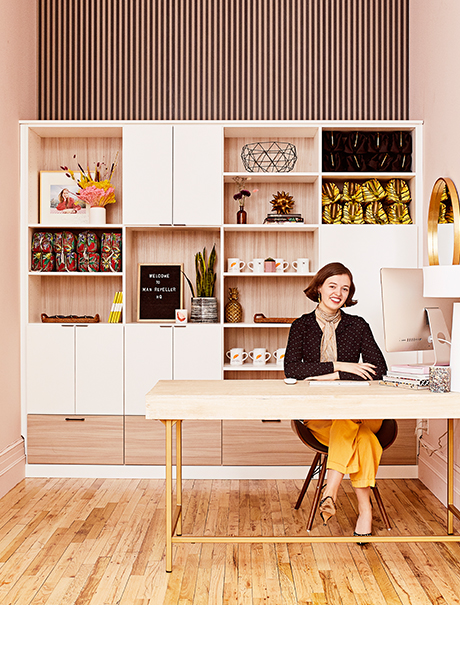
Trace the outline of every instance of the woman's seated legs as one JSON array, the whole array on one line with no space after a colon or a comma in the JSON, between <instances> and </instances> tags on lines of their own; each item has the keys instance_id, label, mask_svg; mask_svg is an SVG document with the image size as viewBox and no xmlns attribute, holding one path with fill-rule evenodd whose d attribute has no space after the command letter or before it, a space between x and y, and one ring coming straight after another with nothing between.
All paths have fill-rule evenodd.
<instances>
[{"instance_id":1,"label":"woman's seated legs","mask_svg":"<svg viewBox=\"0 0 460 647\"><path fill-rule=\"evenodd\" d=\"M344 474L348 473L357 496L359 514L355 530L359 534L365 534L371 532L372 520L372 510L370 500L370 486L375 486L375 478L383 449L375 435L380 428L382 420L313 420L305 422L319 441L329 447L327 466L328 467L327 482L322 497L331 496L336 501L338 490Z\"/></svg>"}]
</instances>

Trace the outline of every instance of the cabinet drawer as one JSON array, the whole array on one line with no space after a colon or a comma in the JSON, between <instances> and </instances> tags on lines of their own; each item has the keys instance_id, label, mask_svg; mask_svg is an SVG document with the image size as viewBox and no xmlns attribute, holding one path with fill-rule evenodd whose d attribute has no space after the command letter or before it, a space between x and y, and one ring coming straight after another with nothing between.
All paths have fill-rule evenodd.
<instances>
[{"instance_id":1,"label":"cabinet drawer","mask_svg":"<svg viewBox=\"0 0 460 647\"><path fill-rule=\"evenodd\" d=\"M223 420L223 465L309 465L314 455L313 451L308 450L291 428L290 420L272 421L259 421L237 420L227 421Z\"/></svg>"},{"instance_id":2,"label":"cabinet drawer","mask_svg":"<svg viewBox=\"0 0 460 647\"><path fill-rule=\"evenodd\" d=\"M27 427L27 452L28 464L123 464L123 416L29 415Z\"/></svg>"},{"instance_id":3,"label":"cabinet drawer","mask_svg":"<svg viewBox=\"0 0 460 647\"><path fill-rule=\"evenodd\" d=\"M310 465L313 457L314 453L303 444L291 428L290 421L270 422L240 420L242 421L223 421L222 445L223 465ZM397 420L398 428L398 435L394 444L382 454L381 465L409 465L416 464L416 449L415 420Z\"/></svg>"},{"instance_id":4,"label":"cabinet drawer","mask_svg":"<svg viewBox=\"0 0 460 647\"><path fill-rule=\"evenodd\" d=\"M165 429L162 422L155 420L148 420L143 416L125 416L125 463L132 465L165 465ZM221 421L185 421L182 423L183 429L183 465L221 465ZM173 433L173 448L175 460L175 427Z\"/></svg>"}]
</instances>

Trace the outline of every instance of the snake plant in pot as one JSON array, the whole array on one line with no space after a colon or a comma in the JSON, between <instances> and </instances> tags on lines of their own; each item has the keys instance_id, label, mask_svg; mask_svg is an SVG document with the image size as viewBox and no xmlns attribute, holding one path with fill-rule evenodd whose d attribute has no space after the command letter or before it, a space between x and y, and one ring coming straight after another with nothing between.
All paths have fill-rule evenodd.
<instances>
[{"instance_id":1,"label":"snake plant in pot","mask_svg":"<svg viewBox=\"0 0 460 647\"><path fill-rule=\"evenodd\" d=\"M217 299L214 295L214 291L216 279L216 275L214 268L216 261L216 249L214 244L208 260L206 258L206 248L201 252L195 253L196 291L188 277L184 274L192 293L191 306L191 321L195 322L214 323L218 321L217 304Z\"/></svg>"}]
</instances>

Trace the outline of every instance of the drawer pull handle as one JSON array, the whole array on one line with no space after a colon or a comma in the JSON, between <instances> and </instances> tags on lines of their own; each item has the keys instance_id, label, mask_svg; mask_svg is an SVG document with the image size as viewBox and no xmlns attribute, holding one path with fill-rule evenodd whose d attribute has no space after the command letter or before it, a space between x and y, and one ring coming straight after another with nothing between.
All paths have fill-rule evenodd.
<instances>
[{"instance_id":1,"label":"drawer pull handle","mask_svg":"<svg viewBox=\"0 0 460 647\"><path fill-rule=\"evenodd\" d=\"M281 420L279 419L272 419L274 420L266 419L262 419L262 423L281 423Z\"/></svg>"},{"instance_id":2,"label":"drawer pull handle","mask_svg":"<svg viewBox=\"0 0 460 647\"><path fill-rule=\"evenodd\" d=\"M85 421L85 418L65 418L65 421Z\"/></svg>"}]
</instances>

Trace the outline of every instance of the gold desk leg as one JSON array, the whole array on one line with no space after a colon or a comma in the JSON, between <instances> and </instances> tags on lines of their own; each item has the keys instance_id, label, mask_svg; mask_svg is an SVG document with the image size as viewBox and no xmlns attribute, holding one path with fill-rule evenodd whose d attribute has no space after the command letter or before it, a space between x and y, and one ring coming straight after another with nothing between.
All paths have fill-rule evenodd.
<instances>
[{"instance_id":1,"label":"gold desk leg","mask_svg":"<svg viewBox=\"0 0 460 647\"><path fill-rule=\"evenodd\" d=\"M454 516L451 510L451 507L454 503L454 435L453 431L454 427L454 423L453 419L448 419L448 465L447 486L448 484L447 493L447 531L449 535L453 534L454 530L453 526Z\"/></svg>"},{"instance_id":2,"label":"gold desk leg","mask_svg":"<svg viewBox=\"0 0 460 647\"><path fill-rule=\"evenodd\" d=\"M166 572L172 572L172 510L173 506L172 495L172 434L173 420L164 420L166 436Z\"/></svg>"},{"instance_id":3,"label":"gold desk leg","mask_svg":"<svg viewBox=\"0 0 460 647\"><path fill-rule=\"evenodd\" d=\"M179 513L176 528L176 534L180 536L182 533L182 421L178 420L176 423L176 503Z\"/></svg>"}]
</instances>

